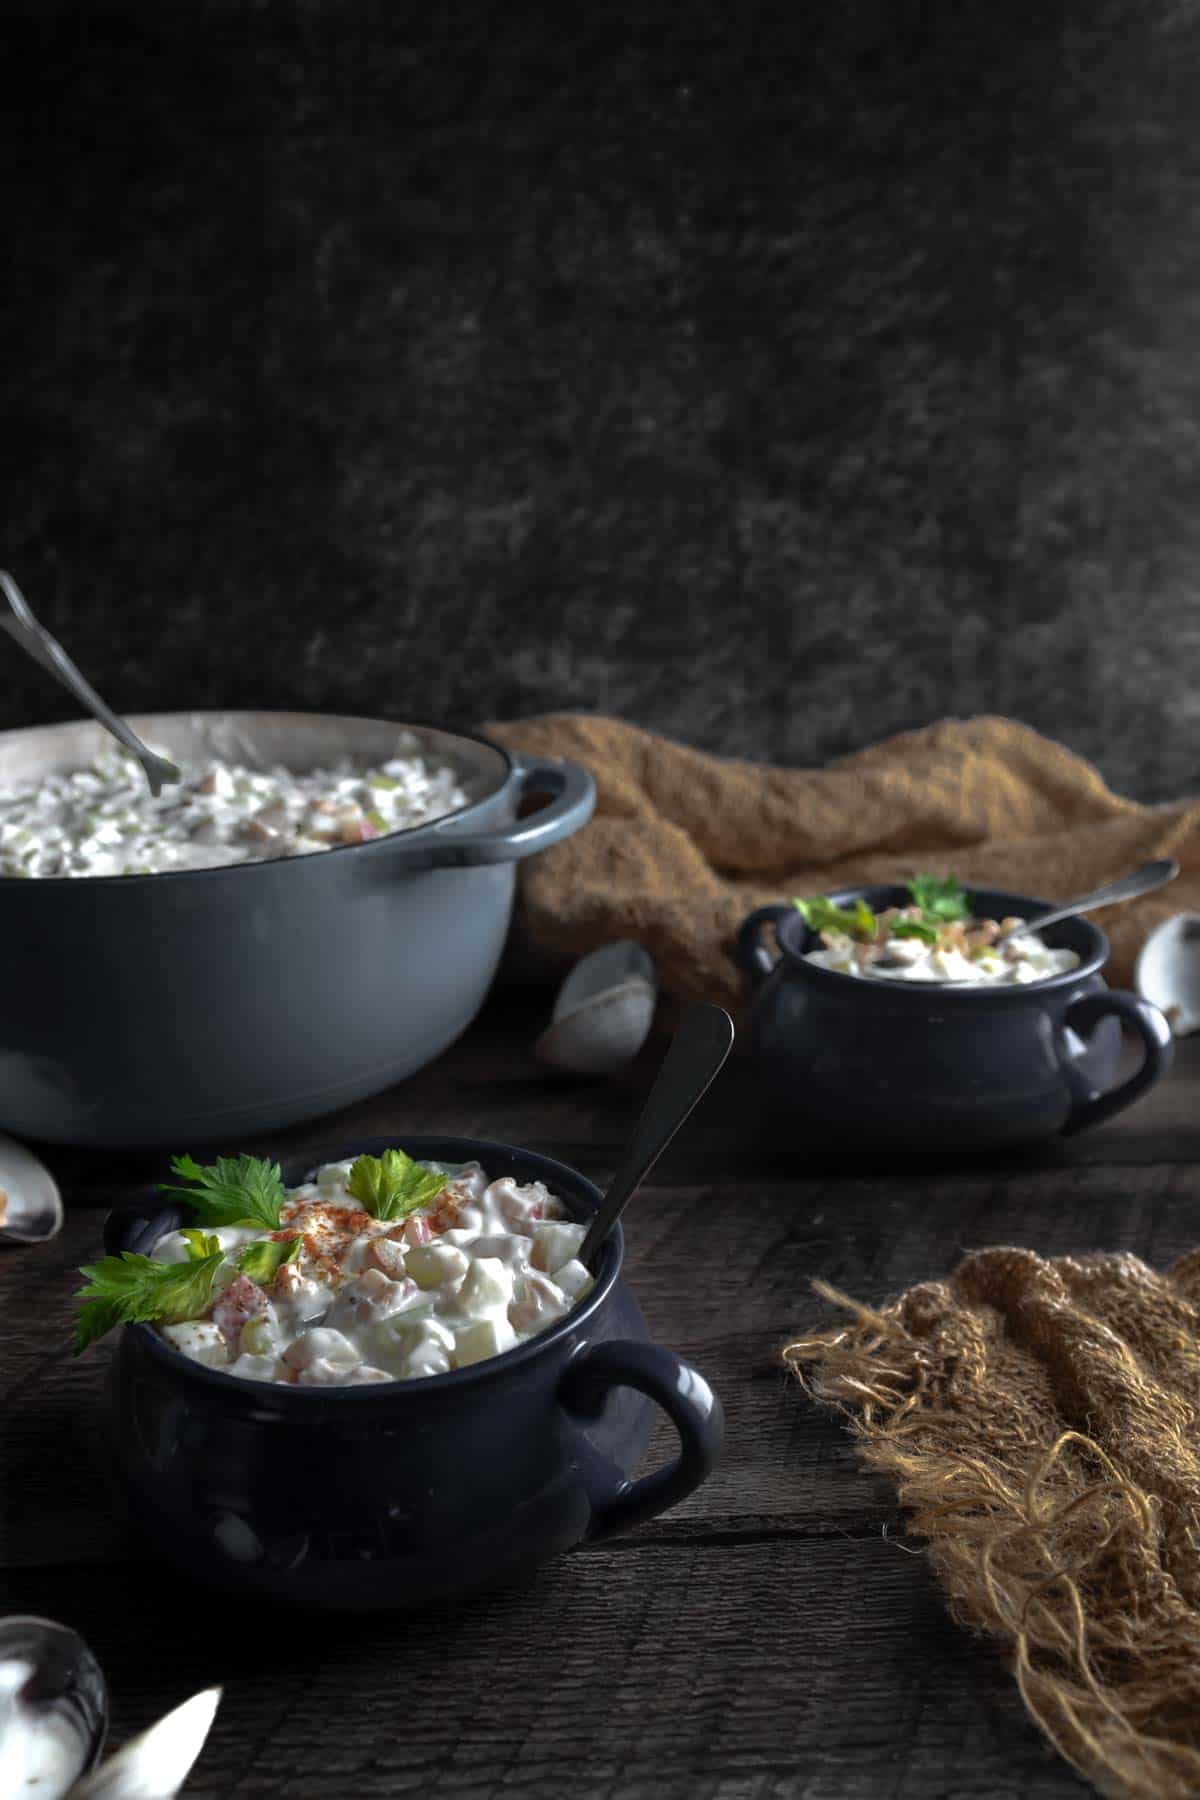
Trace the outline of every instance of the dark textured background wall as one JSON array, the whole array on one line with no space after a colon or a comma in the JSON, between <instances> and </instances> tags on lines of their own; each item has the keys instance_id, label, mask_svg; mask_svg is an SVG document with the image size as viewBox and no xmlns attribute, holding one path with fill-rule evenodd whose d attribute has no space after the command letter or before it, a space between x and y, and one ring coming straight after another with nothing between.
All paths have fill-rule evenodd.
<instances>
[{"instance_id":1,"label":"dark textured background wall","mask_svg":"<svg viewBox=\"0 0 1200 1800\"><path fill-rule=\"evenodd\" d=\"M610 709L726 752L810 762L949 711L1009 710L1097 758L1113 782L1152 798L1200 784L1200 35L1196 7L1157 0L955 0L545 8L493 5L7 0L3 122L4 561L115 705L263 702L469 719L568 706ZM0 725L63 716L43 675L4 651Z\"/></svg>"}]
</instances>

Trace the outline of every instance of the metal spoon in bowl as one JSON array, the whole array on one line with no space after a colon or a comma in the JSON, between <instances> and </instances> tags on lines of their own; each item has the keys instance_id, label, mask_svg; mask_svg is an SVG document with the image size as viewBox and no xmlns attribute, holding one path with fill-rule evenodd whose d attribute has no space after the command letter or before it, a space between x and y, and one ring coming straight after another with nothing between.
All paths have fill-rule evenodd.
<instances>
[{"instance_id":1,"label":"metal spoon in bowl","mask_svg":"<svg viewBox=\"0 0 1200 1800\"><path fill-rule=\"evenodd\" d=\"M729 1015L716 1005L700 1004L688 1011L668 1050L624 1154L579 1249L578 1258L589 1268L620 1214L722 1067L732 1046L735 1031Z\"/></svg>"},{"instance_id":2,"label":"metal spoon in bowl","mask_svg":"<svg viewBox=\"0 0 1200 1800\"><path fill-rule=\"evenodd\" d=\"M993 943L994 948L1027 931L1041 932L1048 927L1080 914L1109 905L1139 897L1168 883L1179 874L1179 864L1170 858L1153 861L1101 888L1045 913L1024 919L1001 934Z\"/></svg>"},{"instance_id":3,"label":"metal spoon in bowl","mask_svg":"<svg viewBox=\"0 0 1200 1800\"><path fill-rule=\"evenodd\" d=\"M10 608L8 617L0 610L0 626L36 661L67 688L82 704L139 762L147 778L152 796L157 797L165 784L182 781L181 772L174 763L152 752L106 704L91 686L57 640L37 620L16 583L6 572L0 570L0 588Z\"/></svg>"}]
</instances>

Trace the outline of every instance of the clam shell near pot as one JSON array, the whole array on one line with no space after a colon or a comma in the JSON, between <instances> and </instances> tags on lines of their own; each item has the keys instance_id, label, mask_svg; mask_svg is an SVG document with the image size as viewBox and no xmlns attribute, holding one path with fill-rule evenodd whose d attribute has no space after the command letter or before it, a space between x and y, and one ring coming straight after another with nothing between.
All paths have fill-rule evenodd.
<instances>
[{"instance_id":1,"label":"clam shell near pot","mask_svg":"<svg viewBox=\"0 0 1200 1800\"><path fill-rule=\"evenodd\" d=\"M1170 1023L1175 1036L1183 1036L1200 1029L1200 914L1187 912L1174 915L1152 931L1142 947L1135 967L1135 987L1140 995L1159 1007Z\"/></svg>"},{"instance_id":2,"label":"clam shell near pot","mask_svg":"<svg viewBox=\"0 0 1200 1800\"><path fill-rule=\"evenodd\" d=\"M633 940L619 940L587 955L577 963L559 990L550 1025L534 1045L535 1056L552 1066L576 1073L597 1074L609 1073L634 1058L650 1033L657 997L657 977L653 958Z\"/></svg>"}]
</instances>

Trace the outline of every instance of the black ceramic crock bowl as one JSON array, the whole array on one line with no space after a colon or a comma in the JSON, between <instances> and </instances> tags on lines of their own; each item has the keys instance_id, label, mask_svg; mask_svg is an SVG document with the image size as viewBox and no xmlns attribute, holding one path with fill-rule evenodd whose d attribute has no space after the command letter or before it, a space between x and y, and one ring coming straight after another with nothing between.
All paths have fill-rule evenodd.
<instances>
[{"instance_id":1,"label":"black ceramic crock bowl","mask_svg":"<svg viewBox=\"0 0 1200 1800\"><path fill-rule=\"evenodd\" d=\"M1047 929L1046 943L1075 951L1080 963L1067 973L1025 986L974 987L858 978L815 966L804 958L821 945L793 905L761 907L743 922L735 952L752 988L752 1046L772 1086L797 1122L825 1141L932 1153L1003 1148L1087 1129L1134 1102L1168 1069L1172 1052L1171 1030L1158 1008L1131 993L1108 990L1100 973L1110 950L1105 936L1089 919L1077 918ZM1037 918L1051 903L1002 891L974 890L968 897L976 916ZM870 886L844 890L830 897L843 906L861 897L876 912L911 901L901 887ZM1123 1022L1141 1038L1144 1054L1137 1072L1115 1086ZM777 956L763 942L768 926L775 927Z\"/></svg>"},{"instance_id":2,"label":"black ceramic crock bowl","mask_svg":"<svg viewBox=\"0 0 1200 1800\"><path fill-rule=\"evenodd\" d=\"M393 1609L422 1605L456 1592L510 1580L572 1545L620 1533L674 1505L706 1478L717 1460L723 1435L722 1408L703 1377L678 1356L651 1342L638 1304L622 1276L623 1241L619 1226L605 1248L594 1287L562 1322L521 1346L475 1366L428 1378L343 1388L304 1388L247 1381L188 1360L144 1324L124 1327L111 1370L114 1455L135 1529L147 1543L203 1583L323 1610ZM464 1138L404 1138L410 1155L450 1163L478 1160L492 1178L541 1179L583 1221L600 1202L598 1189L565 1164L505 1145ZM147 1252L162 1233L179 1227L185 1209L149 1201L114 1210L105 1226L105 1249ZM658 1405L680 1433L680 1455L664 1469L633 1479ZM387 1148L378 1140L334 1148L323 1162Z\"/></svg>"},{"instance_id":3,"label":"black ceramic crock bowl","mask_svg":"<svg viewBox=\"0 0 1200 1800\"><path fill-rule=\"evenodd\" d=\"M400 735L410 732L422 753L454 767L469 800L448 816L373 840L312 854L201 870L92 878L0 879L0 1129L49 1142L130 1147L228 1142L330 1112L399 1081L443 1051L475 1018L497 969L512 915L516 863L581 828L592 812L595 785L587 771L571 763L520 758L474 735L382 720L277 712L144 715L129 721L142 738L188 768L217 758L305 772L349 756L368 765L396 754ZM79 768L112 743L94 722L0 733L0 788L34 782L49 773Z\"/></svg>"}]
</instances>

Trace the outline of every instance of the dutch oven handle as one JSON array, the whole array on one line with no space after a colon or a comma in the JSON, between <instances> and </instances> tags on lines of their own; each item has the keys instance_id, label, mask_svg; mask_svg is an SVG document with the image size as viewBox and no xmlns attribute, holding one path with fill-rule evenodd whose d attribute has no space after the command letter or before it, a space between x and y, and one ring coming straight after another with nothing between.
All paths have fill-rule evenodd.
<instances>
[{"instance_id":1,"label":"dutch oven handle","mask_svg":"<svg viewBox=\"0 0 1200 1800\"><path fill-rule=\"evenodd\" d=\"M1161 1011L1151 1003L1130 992L1107 990L1086 993L1069 1004L1057 1029L1059 1059L1071 1090L1071 1110L1060 1134L1071 1135L1091 1127L1130 1105L1169 1069L1173 1055L1173 1037L1169 1023ZM1085 1041L1103 1017L1114 1016L1140 1034L1144 1053L1140 1067L1125 1081L1106 1091L1099 1090L1089 1081L1066 1046L1065 1031L1070 1028Z\"/></svg>"},{"instance_id":2,"label":"dutch oven handle","mask_svg":"<svg viewBox=\"0 0 1200 1800\"><path fill-rule=\"evenodd\" d=\"M735 960L749 977L752 986L757 986L773 971L776 961L762 940L763 928L768 924L778 925L794 914L795 908L786 902L762 906L747 917L740 928L734 949Z\"/></svg>"},{"instance_id":3,"label":"dutch oven handle","mask_svg":"<svg viewBox=\"0 0 1200 1800\"><path fill-rule=\"evenodd\" d=\"M595 783L589 771L568 761L527 761L514 757L518 810L525 801L543 797L549 802L534 813L489 830L469 833L435 826L406 844L402 839L390 849L393 866L406 870L464 867L517 861L542 851L580 829L591 817L595 803Z\"/></svg>"},{"instance_id":4,"label":"dutch oven handle","mask_svg":"<svg viewBox=\"0 0 1200 1800\"><path fill-rule=\"evenodd\" d=\"M608 1461L596 1455L590 1470L592 1517L585 1539L591 1543L637 1525L675 1505L704 1481L716 1465L723 1441L724 1421L721 1405L701 1373L662 1346L633 1341L604 1341L587 1346L570 1364L559 1387L559 1400L570 1416L587 1421L598 1417L611 1387L630 1387L647 1396L668 1414L680 1437L680 1453L673 1463L631 1482Z\"/></svg>"}]
</instances>

